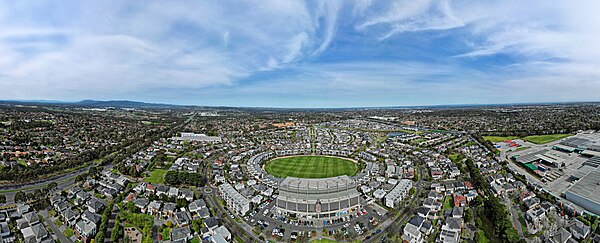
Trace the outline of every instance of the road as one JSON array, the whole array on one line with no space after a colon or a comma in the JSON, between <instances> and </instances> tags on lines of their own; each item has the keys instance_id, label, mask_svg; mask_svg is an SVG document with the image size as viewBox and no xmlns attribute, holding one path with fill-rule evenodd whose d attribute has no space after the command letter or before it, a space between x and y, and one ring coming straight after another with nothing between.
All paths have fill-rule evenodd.
<instances>
[{"instance_id":1,"label":"road","mask_svg":"<svg viewBox=\"0 0 600 243\"><path fill-rule=\"evenodd\" d=\"M211 189L211 193L206 193L204 188L198 188L202 193L205 197L205 201L210 205L210 207L216 210L217 215L212 215L220 218L226 226L229 229L237 236L241 238L245 242L261 242L261 240L252 233L252 228L245 223L239 223L233 220L229 215L229 214L218 201L217 188L215 187L207 187ZM243 222L243 218L239 220Z\"/></svg>"},{"instance_id":2,"label":"road","mask_svg":"<svg viewBox=\"0 0 600 243\"><path fill-rule=\"evenodd\" d=\"M521 238L525 238L525 236L523 230L522 225L520 221L518 216L518 212L516 208L515 209L516 205L509 199L510 198L504 197L505 204L509 210L509 211L511 215L513 226L517 231L519 234Z\"/></svg>"},{"instance_id":3,"label":"road","mask_svg":"<svg viewBox=\"0 0 600 243\"><path fill-rule=\"evenodd\" d=\"M54 223L49 216L47 211L45 210L41 211L40 210L40 214L45 220L45 224L50 227L61 243L73 243L73 241L66 237L64 235Z\"/></svg>"},{"instance_id":4,"label":"road","mask_svg":"<svg viewBox=\"0 0 600 243\"><path fill-rule=\"evenodd\" d=\"M40 189L53 182L57 183L59 189L65 189L68 185L72 185L76 176L88 170L89 166L79 170L66 174L56 176L50 179L46 179L38 182L32 183L26 183L15 185L8 185L0 186L0 191L5 190L16 190L20 189L25 192L31 192L37 189ZM12 191L10 192L0 192L6 196L8 204L14 203L14 196L17 191Z\"/></svg>"},{"instance_id":5,"label":"road","mask_svg":"<svg viewBox=\"0 0 600 243\"><path fill-rule=\"evenodd\" d=\"M420 205L421 201L420 199L420 195L423 189L428 187L428 183L423 181L425 170L421 167L419 167L419 180L415 183L416 191L414 195L411 199L406 205L410 205L404 209L402 213L395 218L391 218L385 221L381 224L379 229L382 229L381 233L372 235L370 239L367 240L365 234L365 239L359 239L365 242L376 242L381 234L390 236L403 230L401 226L411 218L414 214L414 209L412 205L416 201L415 205Z\"/></svg>"},{"instance_id":6,"label":"road","mask_svg":"<svg viewBox=\"0 0 600 243\"><path fill-rule=\"evenodd\" d=\"M59 185L57 189L61 190L75 183L74 182L74 179L79 175L88 171L90 166L96 164L90 163L85 167L75 171L69 173L57 175L52 177L40 180L33 182L20 183L16 184L4 185L0 185L0 193L5 195L7 200L7 204L11 204L14 203L14 197L17 191L7 192L3 192L1 191L14 190L21 190L25 192L31 192L36 189L40 189L53 182L55 182ZM193 113L187 120L177 126L173 127L173 130L179 129L187 124L193 120L197 113ZM107 165L103 168L110 170L112 167L112 165Z\"/></svg>"}]
</instances>

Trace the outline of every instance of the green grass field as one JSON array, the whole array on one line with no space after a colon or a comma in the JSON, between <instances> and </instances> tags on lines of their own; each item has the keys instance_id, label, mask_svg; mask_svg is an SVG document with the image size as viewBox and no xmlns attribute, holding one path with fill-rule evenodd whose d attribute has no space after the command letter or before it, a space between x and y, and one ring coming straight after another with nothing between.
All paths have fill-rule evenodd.
<instances>
[{"instance_id":1,"label":"green grass field","mask_svg":"<svg viewBox=\"0 0 600 243\"><path fill-rule=\"evenodd\" d=\"M323 239L319 239L310 241L310 243L333 243L338 242L333 240L332 240L324 238Z\"/></svg>"},{"instance_id":2,"label":"green grass field","mask_svg":"<svg viewBox=\"0 0 600 243\"><path fill-rule=\"evenodd\" d=\"M524 138L524 140L532 143L539 144L545 144L554 141L562 139L574 135L572 134L550 134L546 135L540 135L528 136Z\"/></svg>"},{"instance_id":3,"label":"green grass field","mask_svg":"<svg viewBox=\"0 0 600 243\"><path fill-rule=\"evenodd\" d=\"M508 140L512 140L520 138L516 136L483 136L484 139L489 141L493 143L504 142L502 141Z\"/></svg>"},{"instance_id":4,"label":"green grass field","mask_svg":"<svg viewBox=\"0 0 600 243\"><path fill-rule=\"evenodd\" d=\"M69 238L75 234L74 230L70 228L67 228L63 233L65 237Z\"/></svg>"},{"instance_id":5,"label":"green grass field","mask_svg":"<svg viewBox=\"0 0 600 243\"><path fill-rule=\"evenodd\" d=\"M166 174L167 170L161 169L156 169L151 172L151 175L145 178L144 179L145 182L152 183L164 183L164 178Z\"/></svg>"},{"instance_id":6,"label":"green grass field","mask_svg":"<svg viewBox=\"0 0 600 243\"><path fill-rule=\"evenodd\" d=\"M357 172L357 165L352 161L345 159L333 157L319 156L295 156L293 157L279 158L271 161L266 164L265 169L268 173L278 177L286 177L288 176L302 178L325 178L343 175L354 176Z\"/></svg>"}]
</instances>

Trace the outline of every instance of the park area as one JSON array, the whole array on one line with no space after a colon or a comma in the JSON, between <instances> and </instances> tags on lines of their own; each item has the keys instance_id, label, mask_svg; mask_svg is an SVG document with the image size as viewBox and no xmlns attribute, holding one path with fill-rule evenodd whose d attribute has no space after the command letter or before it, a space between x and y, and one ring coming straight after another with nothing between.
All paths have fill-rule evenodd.
<instances>
[{"instance_id":1,"label":"park area","mask_svg":"<svg viewBox=\"0 0 600 243\"><path fill-rule=\"evenodd\" d=\"M535 144L544 144L558 140L574 135L572 134L549 134L547 135L540 135L528 136L524 138L524 140Z\"/></svg>"},{"instance_id":2,"label":"park area","mask_svg":"<svg viewBox=\"0 0 600 243\"><path fill-rule=\"evenodd\" d=\"M269 174L283 178L290 176L300 178L325 178L345 175L352 176L356 174L358 169L357 165L355 162L348 159L326 156L294 156L292 157L288 157L278 158L270 161L266 164L265 169Z\"/></svg>"},{"instance_id":3,"label":"park area","mask_svg":"<svg viewBox=\"0 0 600 243\"><path fill-rule=\"evenodd\" d=\"M504 141L509 140L522 139L528 142L530 142L536 144L544 144L565 138L574 135L572 134L547 134L545 135L534 135L528 136L521 138L517 136L484 136L483 138L493 143L503 142Z\"/></svg>"},{"instance_id":4,"label":"park area","mask_svg":"<svg viewBox=\"0 0 600 243\"><path fill-rule=\"evenodd\" d=\"M168 170L160 169L154 169L148 177L144 178L144 181L149 183L158 184L163 184L164 182L165 175L167 171Z\"/></svg>"}]
</instances>

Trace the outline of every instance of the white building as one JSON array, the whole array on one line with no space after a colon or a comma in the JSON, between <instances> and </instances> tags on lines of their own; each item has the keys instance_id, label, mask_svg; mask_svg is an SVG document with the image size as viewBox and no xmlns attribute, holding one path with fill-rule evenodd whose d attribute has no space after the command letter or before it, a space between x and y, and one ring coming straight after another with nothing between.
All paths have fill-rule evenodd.
<instances>
[{"instance_id":1,"label":"white building","mask_svg":"<svg viewBox=\"0 0 600 243\"><path fill-rule=\"evenodd\" d=\"M412 181L406 179L402 179L396 186L396 187L389 192L385 197L385 203L387 207L393 208L397 202L402 201L409 193L409 191L412 187Z\"/></svg>"},{"instance_id":2,"label":"white building","mask_svg":"<svg viewBox=\"0 0 600 243\"><path fill-rule=\"evenodd\" d=\"M180 137L174 137L171 139L176 140L191 141L210 142L220 142L222 141L221 137L215 136L208 136L204 134L187 133L183 132L182 132Z\"/></svg>"},{"instance_id":3,"label":"white building","mask_svg":"<svg viewBox=\"0 0 600 243\"><path fill-rule=\"evenodd\" d=\"M226 203L230 210L234 211L240 215L245 215L250 209L250 200L249 200L243 196L228 183L223 184L218 187L222 197Z\"/></svg>"}]
</instances>

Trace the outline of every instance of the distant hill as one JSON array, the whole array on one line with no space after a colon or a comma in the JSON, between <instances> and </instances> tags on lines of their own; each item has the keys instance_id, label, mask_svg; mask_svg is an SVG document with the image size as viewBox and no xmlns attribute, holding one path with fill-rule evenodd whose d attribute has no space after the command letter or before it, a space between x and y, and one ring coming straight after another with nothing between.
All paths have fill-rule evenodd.
<instances>
[{"instance_id":1,"label":"distant hill","mask_svg":"<svg viewBox=\"0 0 600 243\"><path fill-rule=\"evenodd\" d=\"M89 100L84 100L70 104L77 105L89 107L108 107L131 108L161 108L178 107L182 107L178 105L166 104L148 103L135 101L123 100L111 100L107 101Z\"/></svg>"},{"instance_id":2,"label":"distant hill","mask_svg":"<svg viewBox=\"0 0 600 243\"><path fill-rule=\"evenodd\" d=\"M0 104L4 103L5 104L38 105L46 105L69 106L92 107L96 107L98 108L103 107L126 108L145 108L164 109L185 108L190 106L184 106L169 104L148 103L135 101L121 100L111 100L107 101L91 100L85 100L73 102L58 101L50 100L24 100L20 101L10 100L0 101Z\"/></svg>"}]
</instances>

